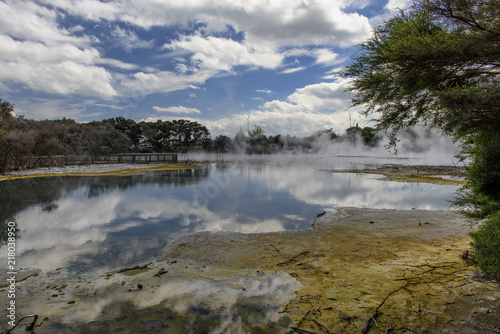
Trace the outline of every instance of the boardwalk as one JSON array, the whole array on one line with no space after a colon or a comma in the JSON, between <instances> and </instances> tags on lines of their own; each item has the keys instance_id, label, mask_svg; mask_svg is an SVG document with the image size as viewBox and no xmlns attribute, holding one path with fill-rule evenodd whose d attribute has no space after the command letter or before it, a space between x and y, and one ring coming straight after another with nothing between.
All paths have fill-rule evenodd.
<instances>
[{"instance_id":1,"label":"boardwalk","mask_svg":"<svg viewBox=\"0 0 500 334\"><path fill-rule=\"evenodd\" d=\"M123 154L112 154L104 155L92 156L92 163L140 163L163 162L177 162L177 153L125 153Z\"/></svg>"},{"instance_id":2,"label":"boardwalk","mask_svg":"<svg viewBox=\"0 0 500 334\"><path fill-rule=\"evenodd\" d=\"M125 153L123 154L89 155L69 155L47 156L30 157L25 159L24 163L20 169L39 167L56 167L72 165L91 164L123 163L150 163L177 162L178 160L177 153Z\"/></svg>"}]
</instances>

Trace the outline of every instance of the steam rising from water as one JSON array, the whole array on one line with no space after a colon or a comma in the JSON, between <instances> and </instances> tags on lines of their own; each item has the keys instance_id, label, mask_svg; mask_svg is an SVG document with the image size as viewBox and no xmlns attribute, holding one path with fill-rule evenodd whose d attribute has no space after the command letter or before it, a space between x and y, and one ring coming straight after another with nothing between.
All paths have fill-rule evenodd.
<instances>
[{"instance_id":1,"label":"steam rising from water","mask_svg":"<svg viewBox=\"0 0 500 334\"><path fill-rule=\"evenodd\" d=\"M352 141L346 140L331 140L329 135L322 135L314 138L310 149L306 152L301 148L297 149L288 147L285 139L284 150L274 154L246 154L246 147L245 143L239 146L238 153L234 154L219 154L192 153L181 155L180 160L234 160L238 161L251 160L261 160L290 163L306 162L315 165L319 168L362 168L366 165L395 164L424 165L459 165L460 145L450 137L443 135L438 129L429 129L422 126L416 126L399 132L396 148L388 148L389 139L386 135L379 133L379 144L375 147L369 147L363 144L362 139L359 137Z\"/></svg>"}]
</instances>

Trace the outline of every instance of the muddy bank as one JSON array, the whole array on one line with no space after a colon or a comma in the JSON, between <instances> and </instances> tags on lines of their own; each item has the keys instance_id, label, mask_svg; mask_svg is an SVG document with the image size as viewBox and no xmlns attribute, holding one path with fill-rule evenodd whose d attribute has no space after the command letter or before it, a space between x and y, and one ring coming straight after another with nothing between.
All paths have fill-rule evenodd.
<instances>
[{"instance_id":1,"label":"muddy bank","mask_svg":"<svg viewBox=\"0 0 500 334\"><path fill-rule=\"evenodd\" d=\"M166 248L167 257L188 259L201 263L208 263L214 268L237 271L246 268L259 268L265 271L279 270L287 273L298 280L302 286L295 297L283 306L283 311L290 316L296 328L316 333L335 332L353 333L362 331L374 313L376 322L371 323L370 332L381 333L389 329L399 332L443 332L466 333L478 332L493 333L500 331L500 317L498 306L500 291L498 285L481 281L476 274L476 269L461 258L470 247L469 222L457 213L440 211L410 211L343 209L338 214L316 221L312 230L293 233L268 234L259 236L202 234L184 238Z\"/></svg>"},{"instance_id":2,"label":"muddy bank","mask_svg":"<svg viewBox=\"0 0 500 334\"><path fill-rule=\"evenodd\" d=\"M369 319L374 315L369 327L370 333L384 333L392 330L397 333L451 332L456 333L495 333L500 331L498 303L500 299L498 284L480 280L475 268L462 259L463 251L469 249L470 222L453 211L387 210L355 209L345 208L332 215L319 217L310 230L295 232L251 234L206 232L184 237L166 246L164 256L152 262L119 270L97 277L65 277L61 271L31 275L18 284L17 304L20 313L39 313L42 320L35 329L36 333L75 333L130 332L172 333L195 332L222 333L285 333L295 330L300 333L359 333L366 327Z\"/></svg>"},{"instance_id":3,"label":"muddy bank","mask_svg":"<svg viewBox=\"0 0 500 334\"><path fill-rule=\"evenodd\" d=\"M441 166L419 165L387 164L383 165L367 165L362 169L339 169L331 170L331 172L340 173L362 173L383 175L385 180L407 182L421 182L437 184L458 185L465 185L465 167L461 166Z\"/></svg>"},{"instance_id":4,"label":"muddy bank","mask_svg":"<svg viewBox=\"0 0 500 334\"><path fill-rule=\"evenodd\" d=\"M122 175L138 173L142 171L151 170L161 170L178 169L195 168L199 164L188 162L180 162L178 163L152 163L146 164L134 163L100 164L77 165L58 167L47 167L8 172L5 174L0 174L0 181L31 177L47 177L65 175L78 175L82 176L101 175Z\"/></svg>"}]
</instances>

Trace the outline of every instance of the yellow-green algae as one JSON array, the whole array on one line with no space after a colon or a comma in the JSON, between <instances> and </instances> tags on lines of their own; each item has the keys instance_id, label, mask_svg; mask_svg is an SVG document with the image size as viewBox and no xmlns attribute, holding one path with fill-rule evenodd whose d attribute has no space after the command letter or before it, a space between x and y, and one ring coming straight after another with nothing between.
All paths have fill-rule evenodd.
<instances>
[{"instance_id":1,"label":"yellow-green algae","mask_svg":"<svg viewBox=\"0 0 500 334\"><path fill-rule=\"evenodd\" d=\"M463 179L465 175L465 171L464 167L452 166L435 166L417 165L413 166L401 165L393 165L395 166L382 168L370 167L363 169L351 169L333 170L330 172L341 173L362 173L383 175L385 180L391 181L438 184L449 185L463 186L467 183ZM450 179L446 177L453 177L457 179Z\"/></svg>"},{"instance_id":2,"label":"yellow-green algae","mask_svg":"<svg viewBox=\"0 0 500 334\"><path fill-rule=\"evenodd\" d=\"M342 214L329 217L315 224L313 229L305 231L242 236L235 235L224 238L203 234L187 238L167 248L167 256L193 259L200 263L208 263L215 268L238 271L247 268L284 271L297 279L303 287L283 308L292 319L296 327L315 333L324 333L326 328L333 333L354 333L362 331L375 310L379 306L376 322L371 325L370 332L384 334L389 327L397 332L439 332L439 328L452 328L459 333L466 333L477 325L470 318L475 314L476 318L484 313L491 325L498 319L498 308L494 307L500 298L498 286L492 288L475 279L476 268L467 263L462 257L464 250L468 250L470 242L468 221L456 212L414 210L408 211L348 209ZM487 302L483 302L486 296L491 299Z\"/></svg>"},{"instance_id":3,"label":"yellow-green algae","mask_svg":"<svg viewBox=\"0 0 500 334\"><path fill-rule=\"evenodd\" d=\"M87 333L122 331L128 332L181 333L187 332L284 333L294 328L317 333L360 333L377 308L369 333L397 332L420 333L451 332L456 333L493 332L498 329L500 291L496 283L481 280L476 275L476 269L461 257L470 244L469 221L454 211L340 209L337 214L322 217L307 231L253 234L222 232L204 232L184 237L166 246L163 257L149 264L115 271L95 278L58 278L57 272L31 277L18 285L17 304L30 312L39 312L43 320L34 331L48 334L51 330L77 328Z\"/></svg>"}]
</instances>

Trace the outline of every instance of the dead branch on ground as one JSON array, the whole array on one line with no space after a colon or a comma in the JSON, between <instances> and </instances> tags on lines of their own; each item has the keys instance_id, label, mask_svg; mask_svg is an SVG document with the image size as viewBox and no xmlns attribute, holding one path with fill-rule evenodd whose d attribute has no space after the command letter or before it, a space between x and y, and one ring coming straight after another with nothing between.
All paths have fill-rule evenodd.
<instances>
[{"instance_id":1,"label":"dead branch on ground","mask_svg":"<svg viewBox=\"0 0 500 334\"><path fill-rule=\"evenodd\" d=\"M397 289L387 294L383 301L379 304L366 322L365 326L361 332L361 334L367 334L369 330L372 322L375 321L376 316L379 314L379 310L390 296L395 293L405 288L408 284L409 283L405 283L404 285Z\"/></svg>"}]
</instances>

